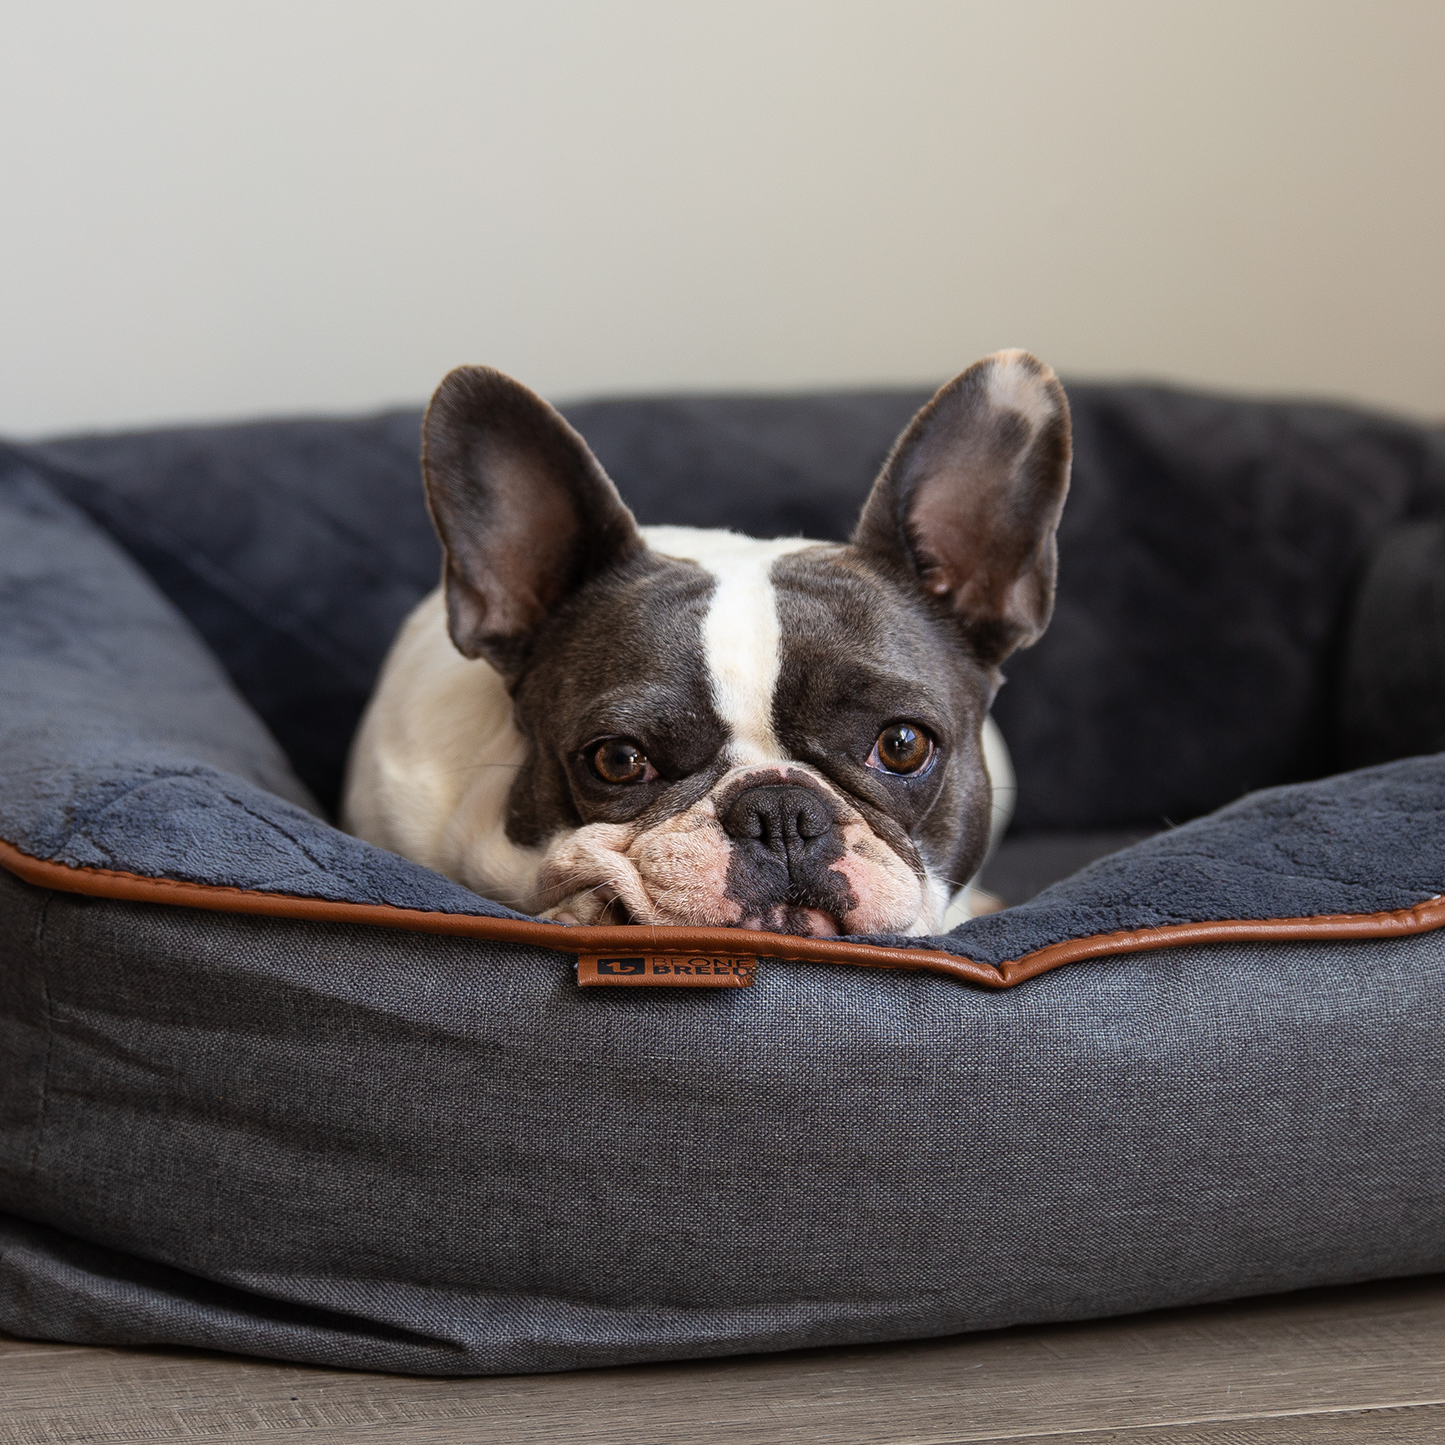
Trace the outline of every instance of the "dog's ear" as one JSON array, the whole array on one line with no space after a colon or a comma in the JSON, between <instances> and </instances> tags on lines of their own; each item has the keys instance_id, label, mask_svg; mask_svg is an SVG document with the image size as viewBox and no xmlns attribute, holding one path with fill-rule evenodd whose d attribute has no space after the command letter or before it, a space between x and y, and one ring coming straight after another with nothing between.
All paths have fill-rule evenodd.
<instances>
[{"instance_id":1,"label":"dog's ear","mask_svg":"<svg viewBox=\"0 0 1445 1445\"><path fill-rule=\"evenodd\" d=\"M865 505L852 542L893 574L905 577L952 611L972 652L991 667L1039 638L1051 616L1057 563L1056 530L1069 485L1071 462L1071 427L1067 399L1053 371L1030 354L1016 350L999 352L973 365L942 388L916 416L898 439Z\"/></svg>"},{"instance_id":2,"label":"dog's ear","mask_svg":"<svg viewBox=\"0 0 1445 1445\"><path fill-rule=\"evenodd\" d=\"M434 394L423 421L422 462L428 505L445 551L444 578L449 629L453 643L467 657L484 657L506 676L515 676L523 666L537 629L553 609L597 574L645 548L631 513L580 435L548 403L511 378L490 368L467 366L449 372Z\"/></svg>"}]
</instances>

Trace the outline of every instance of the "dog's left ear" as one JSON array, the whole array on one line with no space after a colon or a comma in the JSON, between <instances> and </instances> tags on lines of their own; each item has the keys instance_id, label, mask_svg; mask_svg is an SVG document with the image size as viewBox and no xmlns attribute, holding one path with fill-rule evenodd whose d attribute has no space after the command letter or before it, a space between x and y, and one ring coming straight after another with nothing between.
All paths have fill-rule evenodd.
<instances>
[{"instance_id":1,"label":"dog's left ear","mask_svg":"<svg viewBox=\"0 0 1445 1445\"><path fill-rule=\"evenodd\" d=\"M1069 484L1071 464L1071 426L1067 399L1053 371L1026 351L1001 351L976 363L943 387L912 421L895 444L863 510L852 542L874 560L942 602L955 616L972 652L987 666L995 666L1016 649L1034 643L1051 617L1057 561L1056 531Z\"/></svg>"}]
</instances>

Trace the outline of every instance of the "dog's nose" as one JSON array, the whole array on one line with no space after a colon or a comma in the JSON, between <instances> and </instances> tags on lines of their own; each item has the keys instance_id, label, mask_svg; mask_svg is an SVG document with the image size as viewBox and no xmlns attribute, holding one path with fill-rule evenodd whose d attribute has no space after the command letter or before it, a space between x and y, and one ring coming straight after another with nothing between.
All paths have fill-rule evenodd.
<instances>
[{"instance_id":1,"label":"dog's nose","mask_svg":"<svg viewBox=\"0 0 1445 1445\"><path fill-rule=\"evenodd\" d=\"M753 786L738 794L721 820L726 833L738 842L750 842L787 863L790 872L794 871L835 827L834 817L821 798L805 787L785 784Z\"/></svg>"}]
</instances>

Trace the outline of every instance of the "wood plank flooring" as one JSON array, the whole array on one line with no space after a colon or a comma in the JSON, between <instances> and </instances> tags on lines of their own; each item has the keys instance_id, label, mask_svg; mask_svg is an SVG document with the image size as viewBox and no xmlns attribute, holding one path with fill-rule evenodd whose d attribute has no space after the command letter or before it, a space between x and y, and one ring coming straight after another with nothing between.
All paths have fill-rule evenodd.
<instances>
[{"instance_id":1,"label":"wood plank flooring","mask_svg":"<svg viewBox=\"0 0 1445 1445\"><path fill-rule=\"evenodd\" d=\"M1445 1277L1432 1277L1062 1326L1034 1327L930 1341L541 1376L443 1380L349 1373L180 1350L121 1350L0 1340L0 1445L51 1445L55 1442L296 1441L296 1445L577 1442L587 1445L947 1445L973 1440L1064 1445L1278 1445L1445 1440Z\"/></svg>"}]
</instances>

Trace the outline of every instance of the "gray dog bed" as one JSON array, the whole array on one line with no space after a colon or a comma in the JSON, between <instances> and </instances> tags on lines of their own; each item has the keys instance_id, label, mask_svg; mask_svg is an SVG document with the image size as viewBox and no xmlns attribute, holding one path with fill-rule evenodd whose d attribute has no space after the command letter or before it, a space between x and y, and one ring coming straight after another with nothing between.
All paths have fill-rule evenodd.
<instances>
[{"instance_id":1,"label":"gray dog bed","mask_svg":"<svg viewBox=\"0 0 1445 1445\"><path fill-rule=\"evenodd\" d=\"M521 917L328 824L347 740L396 623L437 576L416 470L417 415L82 439L0 451L0 1023L8 1064L0 1100L0 1329L90 1343L174 1343L358 1367L445 1374L527 1371L923 1335L1078 1317L1445 1268L1445 903L1445 607L1439 582L1445 512L1445 436L1344 410L1237 403L1144 389L1072 388L1079 451L1054 629L1011 667L997 710L1021 775L1017 833L995 863L994 885L1017 906L933 939L808 940L696 930L573 930ZM840 536L916 394L609 403L571 409L642 520ZM579 989L578 953L756 954L748 988Z\"/></svg>"}]
</instances>

